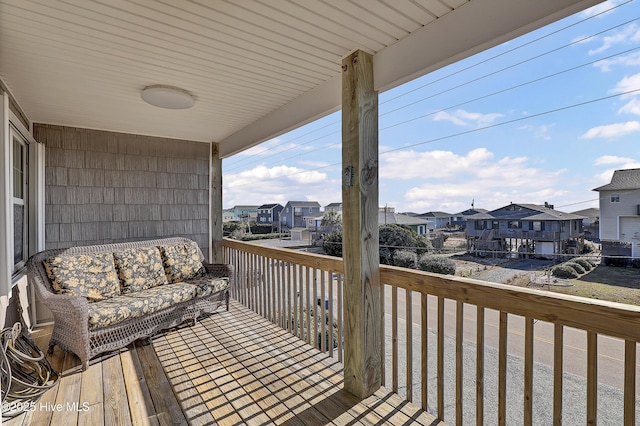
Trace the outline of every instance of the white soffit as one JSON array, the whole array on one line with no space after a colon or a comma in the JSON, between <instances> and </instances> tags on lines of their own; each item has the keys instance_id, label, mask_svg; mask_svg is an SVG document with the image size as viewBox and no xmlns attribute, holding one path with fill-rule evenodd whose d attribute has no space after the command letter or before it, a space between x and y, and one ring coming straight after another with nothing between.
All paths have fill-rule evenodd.
<instances>
[{"instance_id":1,"label":"white soffit","mask_svg":"<svg viewBox=\"0 0 640 426\"><path fill-rule=\"evenodd\" d=\"M374 56L374 87L381 92L388 90L442 67L497 45L597 4L604 0L473 0L468 2L458 1L458 8L423 27L394 44L379 51ZM341 99L341 75L336 75L326 82L246 127L221 142L221 157L229 156L340 109Z\"/></svg>"}]
</instances>

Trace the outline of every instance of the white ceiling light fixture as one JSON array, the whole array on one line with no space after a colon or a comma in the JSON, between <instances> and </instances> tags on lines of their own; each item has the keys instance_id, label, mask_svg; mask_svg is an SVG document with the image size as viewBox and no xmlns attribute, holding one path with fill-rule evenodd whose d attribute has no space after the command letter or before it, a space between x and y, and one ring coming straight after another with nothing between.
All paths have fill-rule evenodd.
<instances>
[{"instance_id":1,"label":"white ceiling light fixture","mask_svg":"<svg viewBox=\"0 0 640 426\"><path fill-rule=\"evenodd\" d=\"M146 87L142 90L141 97L148 104L158 107L168 109L187 109L193 107L195 103L195 98L186 90L176 87L165 85L152 85Z\"/></svg>"}]
</instances>

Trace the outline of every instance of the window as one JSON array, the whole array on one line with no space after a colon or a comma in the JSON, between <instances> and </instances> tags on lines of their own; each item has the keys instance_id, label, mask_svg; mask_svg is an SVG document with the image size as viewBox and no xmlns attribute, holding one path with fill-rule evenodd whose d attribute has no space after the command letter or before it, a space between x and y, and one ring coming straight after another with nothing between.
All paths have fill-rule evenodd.
<instances>
[{"instance_id":1,"label":"window","mask_svg":"<svg viewBox=\"0 0 640 426\"><path fill-rule=\"evenodd\" d=\"M610 199L612 203L619 203L620 201L620 195L617 193L613 193L615 194L611 194L611 198Z\"/></svg>"},{"instance_id":2,"label":"window","mask_svg":"<svg viewBox=\"0 0 640 426\"><path fill-rule=\"evenodd\" d=\"M492 222L492 229L499 229L499 221L495 220L493 221Z\"/></svg>"},{"instance_id":3,"label":"window","mask_svg":"<svg viewBox=\"0 0 640 426\"><path fill-rule=\"evenodd\" d=\"M531 223L531 228L529 229L536 231L540 231L544 230L544 223L539 221L534 221L532 222Z\"/></svg>"},{"instance_id":4,"label":"window","mask_svg":"<svg viewBox=\"0 0 640 426\"><path fill-rule=\"evenodd\" d=\"M27 172L27 146L25 140L15 131L11 127L11 166L12 168L11 181L13 220L13 273L24 266L28 255L28 231Z\"/></svg>"},{"instance_id":5,"label":"window","mask_svg":"<svg viewBox=\"0 0 640 426\"><path fill-rule=\"evenodd\" d=\"M520 229L521 227L521 222L519 221L509 221L508 224L508 228L511 229Z\"/></svg>"},{"instance_id":6,"label":"window","mask_svg":"<svg viewBox=\"0 0 640 426\"><path fill-rule=\"evenodd\" d=\"M485 228L485 222L482 220L476 220L475 223L475 229L478 230L484 230Z\"/></svg>"}]
</instances>

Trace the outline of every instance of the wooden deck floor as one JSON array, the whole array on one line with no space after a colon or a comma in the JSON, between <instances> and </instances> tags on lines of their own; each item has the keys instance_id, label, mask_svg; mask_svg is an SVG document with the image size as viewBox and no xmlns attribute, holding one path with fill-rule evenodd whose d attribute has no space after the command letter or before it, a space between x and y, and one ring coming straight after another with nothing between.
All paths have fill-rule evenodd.
<instances>
[{"instance_id":1,"label":"wooden deck floor","mask_svg":"<svg viewBox=\"0 0 640 426\"><path fill-rule=\"evenodd\" d=\"M158 335L148 347L137 344L117 353L95 359L87 370L82 373L77 356L64 353L57 348L50 360L62 377L57 385L46 393L31 411L9 421L4 425L163 425L168 424L219 425L263 425L270 424L293 425L406 425L411 424L436 425L434 418L387 390L381 389L375 395L360 402L343 390L341 365L232 300L230 312L221 311L201 320L191 327L186 326ZM37 330L33 335L40 347L46 347L48 339L47 330Z\"/></svg>"}]
</instances>

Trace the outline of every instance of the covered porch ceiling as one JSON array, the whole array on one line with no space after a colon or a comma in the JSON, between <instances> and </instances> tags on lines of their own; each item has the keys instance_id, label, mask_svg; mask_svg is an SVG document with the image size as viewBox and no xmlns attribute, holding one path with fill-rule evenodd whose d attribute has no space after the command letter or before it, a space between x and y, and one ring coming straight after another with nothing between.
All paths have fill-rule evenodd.
<instances>
[{"instance_id":1,"label":"covered porch ceiling","mask_svg":"<svg viewBox=\"0 0 640 426\"><path fill-rule=\"evenodd\" d=\"M603 0L238 0L0 0L0 76L30 122L220 143L220 156L227 157L341 108L341 59L358 49L374 54L375 89L383 92L436 69L599 3ZM183 110L165 110L146 104L140 97L143 87L157 84L176 86L189 91L196 100L194 108Z\"/></svg>"}]
</instances>

